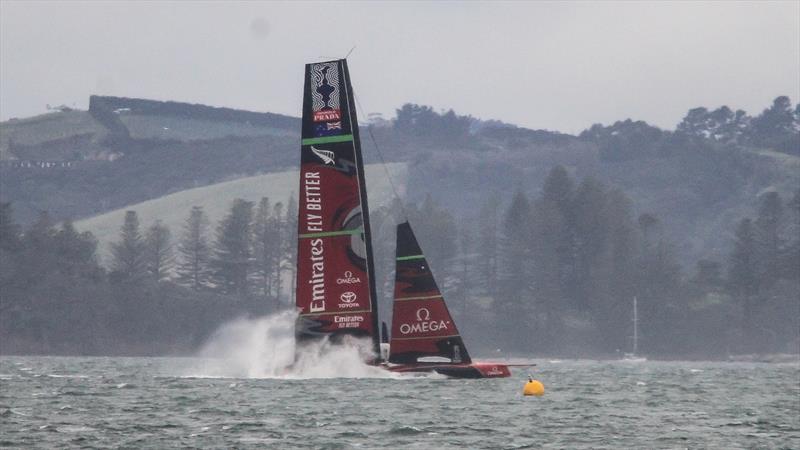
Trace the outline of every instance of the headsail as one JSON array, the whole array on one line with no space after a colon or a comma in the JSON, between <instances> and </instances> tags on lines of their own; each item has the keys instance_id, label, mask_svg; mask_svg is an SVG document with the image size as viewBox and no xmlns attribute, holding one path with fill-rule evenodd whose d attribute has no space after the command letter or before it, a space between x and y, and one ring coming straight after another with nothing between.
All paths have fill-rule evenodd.
<instances>
[{"instance_id":1,"label":"headsail","mask_svg":"<svg viewBox=\"0 0 800 450\"><path fill-rule=\"evenodd\" d=\"M471 360L418 243L408 222L397 225L397 241L396 274L389 362L400 364L411 364L425 361L430 358L437 357L455 364L470 364Z\"/></svg>"},{"instance_id":2,"label":"headsail","mask_svg":"<svg viewBox=\"0 0 800 450\"><path fill-rule=\"evenodd\" d=\"M375 355L379 353L379 339L373 262L364 174L354 100L346 60L340 60L306 65L303 110L299 202L296 304L300 313L296 327L297 342L329 335L334 341L346 335L372 338Z\"/></svg>"}]
</instances>

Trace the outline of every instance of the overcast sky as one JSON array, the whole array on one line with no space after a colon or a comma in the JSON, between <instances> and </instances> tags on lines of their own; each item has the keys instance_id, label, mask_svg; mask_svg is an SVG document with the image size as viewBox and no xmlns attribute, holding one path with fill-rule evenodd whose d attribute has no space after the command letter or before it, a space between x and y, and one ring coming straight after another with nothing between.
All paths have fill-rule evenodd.
<instances>
[{"instance_id":1,"label":"overcast sky","mask_svg":"<svg viewBox=\"0 0 800 450\"><path fill-rule=\"evenodd\" d=\"M0 1L0 118L25 117L45 112L45 104L87 108L89 95L98 94L180 101L300 116L303 63L340 57L356 46L349 59L354 88L366 112L380 112L389 118L402 103L414 102L486 119L497 119L523 126L576 133L596 122L607 124L626 118L640 119L671 129L694 106L718 107L723 104L757 114L779 95L789 95L794 103L800 96L800 2L645 2L596 3L324 2L277 3L273 2L24 2Z\"/></svg>"}]
</instances>

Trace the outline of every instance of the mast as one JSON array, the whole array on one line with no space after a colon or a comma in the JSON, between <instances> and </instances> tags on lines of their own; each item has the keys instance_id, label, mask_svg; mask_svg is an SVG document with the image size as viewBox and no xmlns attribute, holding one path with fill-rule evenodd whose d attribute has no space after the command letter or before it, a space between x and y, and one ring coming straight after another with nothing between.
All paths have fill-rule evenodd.
<instances>
[{"instance_id":1,"label":"mast","mask_svg":"<svg viewBox=\"0 0 800 450\"><path fill-rule=\"evenodd\" d=\"M635 295L633 298L633 329L634 327L633 334L633 354L635 355L638 350L638 320L637 303L637 299Z\"/></svg>"},{"instance_id":2,"label":"mast","mask_svg":"<svg viewBox=\"0 0 800 450\"><path fill-rule=\"evenodd\" d=\"M370 296L370 305L372 313L372 331L373 351L374 355L380 355L380 344L381 340L379 331L378 300L374 265L374 261L369 210L363 161L360 139L360 131L358 126L355 99L346 59L341 60L343 68L343 75L346 81L345 86L347 90L346 96L348 103L348 108L353 138L354 152L358 174L364 235L364 241L366 245L366 261L368 276L368 284Z\"/></svg>"},{"instance_id":3,"label":"mast","mask_svg":"<svg viewBox=\"0 0 800 450\"><path fill-rule=\"evenodd\" d=\"M379 355L379 337L372 247L364 172L355 106L346 60L337 60L306 65L303 109L298 217L298 246L296 292L296 305L299 311L295 332L298 344L311 340L328 338L333 342L339 342L347 336L370 338L375 354Z\"/></svg>"}]
</instances>

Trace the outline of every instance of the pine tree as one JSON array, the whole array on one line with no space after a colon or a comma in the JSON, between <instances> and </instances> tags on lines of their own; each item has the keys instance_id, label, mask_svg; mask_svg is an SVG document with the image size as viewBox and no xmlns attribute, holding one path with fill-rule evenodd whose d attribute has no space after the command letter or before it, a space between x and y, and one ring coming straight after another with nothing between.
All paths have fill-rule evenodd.
<instances>
[{"instance_id":1,"label":"pine tree","mask_svg":"<svg viewBox=\"0 0 800 450\"><path fill-rule=\"evenodd\" d=\"M478 255L477 260L477 269L479 274L480 280L486 294L492 297L496 296L498 292L498 254L499 250L498 245L498 209L500 201L496 196L491 196L481 207L478 216L478 242L476 250Z\"/></svg>"},{"instance_id":2,"label":"pine tree","mask_svg":"<svg viewBox=\"0 0 800 450\"><path fill-rule=\"evenodd\" d=\"M174 265L175 258L173 248L171 241L171 233L168 227L158 220L147 230L145 242L147 265L148 271L155 282L159 282L168 278L171 271Z\"/></svg>"},{"instance_id":3,"label":"pine tree","mask_svg":"<svg viewBox=\"0 0 800 450\"><path fill-rule=\"evenodd\" d=\"M72 221L68 219L62 223L61 228L55 236L55 246L59 270L63 273L73 276L78 276L91 278L97 280L101 279L102 273L97 262L96 252L97 246L97 241L93 235L89 232L78 233L75 229Z\"/></svg>"},{"instance_id":4,"label":"pine tree","mask_svg":"<svg viewBox=\"0 0 800 450\"><path fill-rule=\"evenodd\" d=\"M473 280L475 248L475 241L473 232L468 225L470 221L465 219L461 221L462 225L460 229L459 242L459 253L458 258L460 267L457 268L458 286L458 297L456 305L461 306L457 308L453 308L453 312L458 311L461 317L465 318L468 310L468 305L471 299L473 286L472 280Z\"/></svg>"},{"instance_id":5,"label":"pine tree","mask_svg":"<svg viewBox=\"0 0 800 450\"><path fill-rule=\"evenodd\" d=\"M751 219L746 218L741 220L736 228L734 248L729 257L727 282L728 288L732 295L738 302L741 307L740 326L743 333L742 344L742 349L752 349L750 342L753 337L753 329L752 322L755 312L755 298L758 291L758 277L757 254L755 232Z\"/></svg>"},{"instance_id":6,"label":"pine tree","mask_svg":"<svg viewBox=\"0 0 800 450\"><path fill-rule=\"evenodd\" d=\"M575 297L576 305L579 309L587 312L606 302L608 293L607 285L610 254L608 250L609 227L608 218L605 213L606 203L605 185L591 178L587 178L582 181L575 194L574 200L575 254Z\"/></svg>"},{"instance_id":7,"label":"pine tree","mask_svg":"<svg viewBox=\"0 0 800 450\"><path fill-rule=\"evenodd\" d=\"M754 224L756 259L756 264L758 268L758 278L762 288L774 283L781 271L780 263L783 250L783 243L780 233L783 220L783 207L781 199L777 192L772 191L763 195L761 199L757 217Z\"/></svg>"},{"instance_id":8,"label":"pine tree","mask_svg":"<svg viewBox=\"0 0 800 450\"><path fill-rule=\"evenodd\" d=\"M124 223L121 229L120 238L119 242L112 243L111 247L113 260L112 261L112 269L122 280L129 281L140 281L147 275L147 269L145 255L145 244L140 232L138 214L134 211L126 211Z\"/></svg>"},{"instance_id":9,"label":"pine tree","mask_svg":"<svg viewBox=\"0 0 800 450\"><path fill-rule=\"evenodd\" d=\"M607 218L609 238L607 242L608 248L608 295L607 302L603 305L601 321L604 325L608 349L622 348L630 343L629 338L632 334L630 328L631 305L632 297L636 295L636 262L639 246L638 237L632 214L633 203L620 189L609 189L606 194L605 209L604 214ZM678 266L674 259L667 262L667 269L676 270ZM677 288L677 283L670 288Z\"/></svg>"},{"instance_id":10,"label":"pine tree","mask_svg":"<svg viewBox=\"0 0 800 450\"><path fill-rule=\"evenodd\" d=\"M251 230L253 203L240 199L235 199L229 213L218 225L212 265L213 269L213 279L217 287L224 293L245 296L249 293L252 264Z\"/></svg>"},{"instance_id":11,"label":"pine tree","mask_svg":"<svg viewBox=\"0 0 800 450\"><path fill-rule=\"evenodd\" d=\"M561 328L561 313L564 309L564 303L565 296L562 287L563 275L563 268L560 263L565 259L562 253L566 250L562 247L566 240L565 233L564 218L556 204L542 196L534 202L531 224L532 228L530 237L531 253L529 267L532 285L532 297L535 301L536 307L535 319L541 326L536 340L544 351L552 351L556 336Z\"/></svg>"},{"instance_id":12,"label":"pine tree","mask_svg":"<svg viewBox=\"0 0 800 450\"><path fill-rule=\"evenodd\" d=\"M775 146L785 141L798 133L795 127L795 118L790 99L786 96L780 96L775 98L772 105L752 120L750 132L750 136L752 140L756 145L769 146Z\"/></svg>"},{"instance_id":13,"label":"pine tree","mask_svg":"<svg viewBox=\"0 0 800 450\"><path fill-rule=\"evenodd\" d=\"M259 286L258 289L265 298L272 297L275 261L279 256L278 254L281 243L275 229L275 222L271 214L269 199L265 197L261 199L256 211L253 229L254 229L253 247L254 257L254 274ZM275 298L276 303L279 300Z\"/></svg>"},{"instance_id":14,"label":"pine tree","mask_svg":"<svg viewBox=\"0 0 800 450\"><path fill-rule=\"evenodd\" d=\"M180 257L177 269L179 280L193 289L198 290L208 286L210 273L209 265L210 259L210 247L208 243L208 234L209 220L201 206L193 206L185 223L181 239L178 245L178 252Z\"/></svg>"},{"instance_id":15,"label":"pine tree","mask_svg":"<svg viewBox=\"0 0 800 450\"><path fill-rule=\"evenodd\" d=\"M284 229L283 238L281 242L283 251L285 267L290 271L290 290L291 296L289 300L290 304L294 305L295 301L294 295L295 293L297 258L296 260L297 244L298 240L297 236L298 230L298 205L293 193L288 200L284 224Z\"/></svg>"},{"instance_id":16,"label":"pine tree","mask_svg":"<svg viewBox=\"0 0 800 450\"><path fill-rule=\"evenodd\" d=\"M578 284L576 279L577 275L576 258L577 242L574 203L575 190L574 183L563 166L555 166L549 173L543 185L540 199L535 205L535 209L541 210L541 217L534 217L539 228L538 239L542 239L538 251L543 252L541 264L548 264L548 268L541 267L540 276L556 278L546 280L546 283L556 282L557 286L547 289L557 296L551 299L557 303L559 298L565 300L572 299L572 304L576 303L577 294L575 290ZM535 212L535 216L539 216L540 212Z\"/></svg>"},{"instance_id":17,"label":"pine tree","mask_svg":"<svg viewBox=\"0 0 800 450\"><path fill-rule=\"evenodd\" d=\"M530 204L524 193L518 189L513 196L504 218L501 242L500 281L502 286L500 290L501 297L495 310L498 315L498 327L505 334L503 340L508 343L515 342L515 335L521 330L528 332L523 341L540 333L533 314L532 289L530 269L531 253L530 249L531 231L531 213Z\"/></svg>"},{"instance_id":18,"label":"pine tree","mask_svg":"<svg viewBox=\"0 0 800 450\"><path fill-rule=\"evenodd\" d=\"M277 243L272 261L272 274L274 281L276 305L280 305L280 301L282 290L283 279L282 274L284 267L284 245L285 229L283 220L284 206L282 202L277 202L274 206L274 213L269 223L269 227L273 236Z\"/></svg>"}]
</instances>

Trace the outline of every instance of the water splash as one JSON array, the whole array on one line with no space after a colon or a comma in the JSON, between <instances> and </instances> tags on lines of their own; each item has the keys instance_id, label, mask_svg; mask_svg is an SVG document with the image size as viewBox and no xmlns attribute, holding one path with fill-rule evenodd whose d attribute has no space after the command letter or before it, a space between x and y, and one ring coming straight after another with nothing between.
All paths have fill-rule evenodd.
<instances>
[{"instance_id":1,"label":"water splash","mask_svg":"<svg viewBox=\"0 0 800 450\"><path fill-rule=\"evenodd\" d=\"M194 376L244 378L276 378L293 379L316 378L388 378L396 376L383 369L364 363L371 351L370 340L352 339L341 345L332 345L326 341L308 344L295 353L294 325L297 313L292 310L271 315L255 318L241 318L223 324L209 339L198 353L203 360L202 366Z\"/></svg>"}]
</instances>

